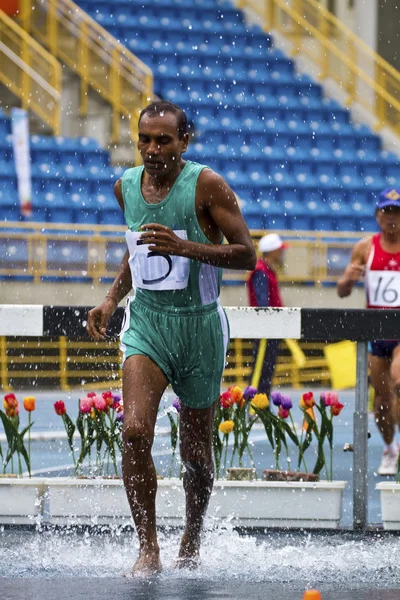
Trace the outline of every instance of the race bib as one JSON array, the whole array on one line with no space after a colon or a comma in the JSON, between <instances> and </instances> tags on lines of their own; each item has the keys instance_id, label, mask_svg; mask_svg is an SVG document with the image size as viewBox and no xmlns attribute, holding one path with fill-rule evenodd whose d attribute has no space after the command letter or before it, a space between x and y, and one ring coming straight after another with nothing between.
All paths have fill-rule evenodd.
<instances>
[{"instance_id":1,"label":"race bib","mask_svg":"<svg viewBox=\"0 0 400 600\"><path fill-rule=\"evenodd\" d=\"M143 244L141 239L141 232L126 231L126 239L130 255L129 262L133 282L136 287L149 290L159 291L183 289L187 287L190 269L190 259L179 256L172 256L153 251L149 251L149 244ZM182 239L187 239L187 232L184 230L175 230L174 233Z\"/></svg>"},{"instance_id":2,"label":"race bib","mask_svg":"<svg viewBox=\"0 0 400 600\"><path fill-rule=\"evenodd\" d=\"M370 306L394 308L400 306L400 272L396 271L369 271L367 279L368 301Z\"/></svg>"}]
</instances>

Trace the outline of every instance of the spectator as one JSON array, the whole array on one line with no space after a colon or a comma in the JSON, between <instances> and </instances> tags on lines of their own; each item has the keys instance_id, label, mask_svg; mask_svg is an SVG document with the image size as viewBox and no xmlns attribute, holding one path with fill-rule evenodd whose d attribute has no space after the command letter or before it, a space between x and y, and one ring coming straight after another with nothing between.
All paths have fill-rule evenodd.
<instances>
[{"instance_id":1,"label":"spectator","mask_svg":"<svg viewBox=\"0 0 400 600\"><path fill-rule=\"evenodd\" d=\"M282 307L283 303L280 295L279 286L277 275L277 269L281 265L283 256L283 251L287 246L277 234L273 233L264 236L260 239L258 247L261 257L258 261L254 270L250 275L247 282L250 306L255 307ZM259 381L256 386L260 392L267 394L269 397L279 346L281 340L276 339L268 340ZM262 348L260 340L255 340L254 349L255 365L260 348ZM254 365L252 380L252 384L254 385L255 366Z\"/></svg>"}]
</instances>

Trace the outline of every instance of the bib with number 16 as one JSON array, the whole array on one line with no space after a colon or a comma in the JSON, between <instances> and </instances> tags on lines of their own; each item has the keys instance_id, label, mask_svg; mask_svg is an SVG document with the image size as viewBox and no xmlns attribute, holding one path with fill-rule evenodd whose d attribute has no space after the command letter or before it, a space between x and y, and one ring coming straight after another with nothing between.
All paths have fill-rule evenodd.
<instances>
[{"instance_id":1,"label":"bib with number 16","mask_svg":"<svg viewBox=\"0 0 400 600\"><path fill-rule=\"evenodd\" d=\"M368 304L372 307L380 307L395 308L400 306L400 272L391 270L379 271L372 270L368 272L366 284L367 282Z\"/></svg>"}]
</instances>

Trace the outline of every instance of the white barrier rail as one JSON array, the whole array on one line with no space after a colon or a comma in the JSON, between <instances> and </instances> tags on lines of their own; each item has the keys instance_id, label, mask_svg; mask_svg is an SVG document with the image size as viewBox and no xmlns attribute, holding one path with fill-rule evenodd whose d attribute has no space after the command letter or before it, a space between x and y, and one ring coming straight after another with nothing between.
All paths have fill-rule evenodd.
<instances>
[{"instance_id":1,"label":"white barrier rail","mask_svg":"<svg viewBox=\"0 0 400 600\"><path fill-rule=\"evenodd\" d=\"M232 338L253 339L278 339L287 338L329 342L343 340L351 340L357 342L357 368L356 401L354 417L353 510L353 529L364 530L367 526L368 502L367 455L368 423L367 341L377 339L400 339L400 310L333 309L265 308L227 307L226 310L230 324ZM65 335L71 337L87 337L85 329L88 307L74 307L31 305L0 305L0 335L37 337ZM119 307L109 322L109 336L114 336L118 333L123 315L123 309Z\"/></svg>"}]
</instances>

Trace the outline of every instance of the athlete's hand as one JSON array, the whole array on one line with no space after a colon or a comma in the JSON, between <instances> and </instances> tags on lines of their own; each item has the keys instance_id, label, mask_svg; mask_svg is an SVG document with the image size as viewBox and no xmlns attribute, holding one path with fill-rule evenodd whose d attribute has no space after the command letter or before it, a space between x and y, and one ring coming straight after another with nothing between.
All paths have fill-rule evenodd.
<instances>
[{"instance_id":1,"label":"athlete's hand","mask_svg":"<svg viewBox=\"0 0 400 600\"><path fill-rule=\"evenodd\" d=\"M365 267L366 266L355 263L350 263L350 264L347 269L346 275L349 281L353 282L357 282L358 281L364 276L365 272Z\"/></svg>"},{"instance_id":2,"label":"athlete's hand","mask_svg":"<svg viewBox=\"0 0 400 600\"><path fill-rule=\"evenodd\" d=\"M163 254L184 256L185 254L184 250L186 241L178 237L171 229L166 226L155 223L150 223L142 226L141 229L143 232L140 238L143 244L148 244L149 251L163 253Z\"/></svg>"},{"instance_id":3,"label":"athlete's hand","mask_svg":"<svg viewBox=\"0 0 400 600\"><path fill-rule=\"evenodd\" d=\"M117 301L110 297L106 297L102 303L89 311L88 316L86 330L92 339L98 341L106 339L106 330L108 321L117 308Z\"/></svg>"}]
</instances>

